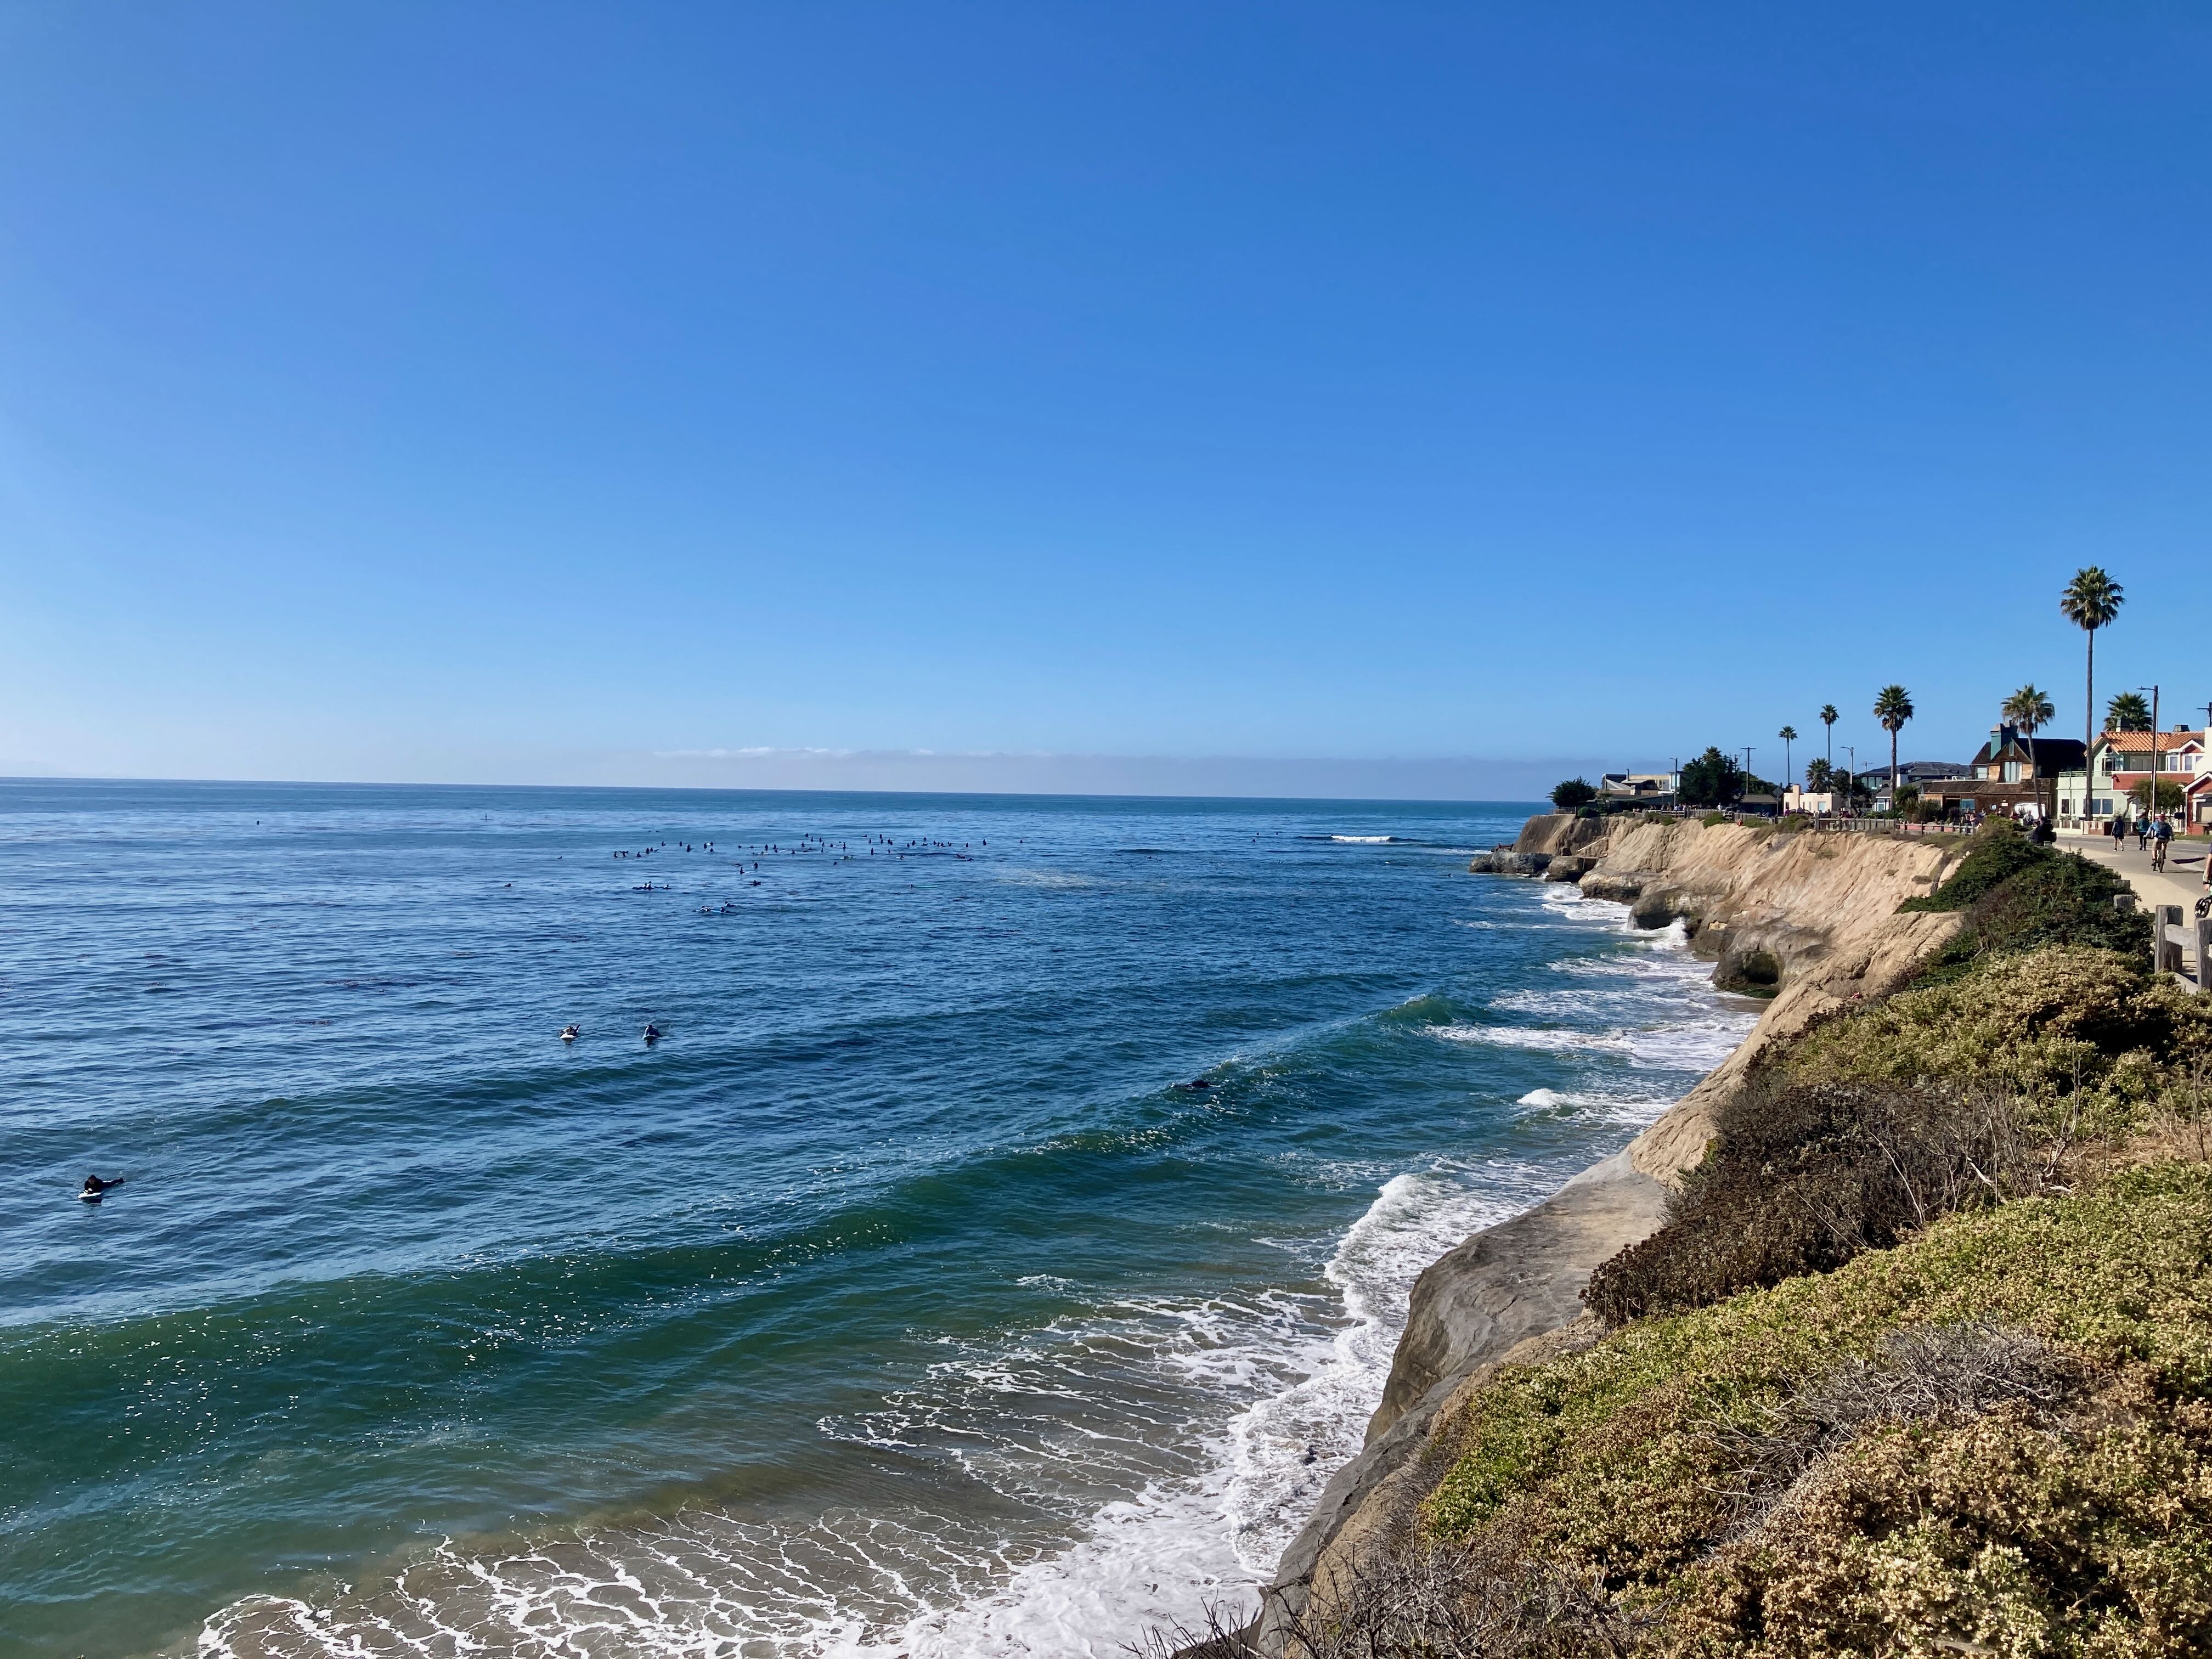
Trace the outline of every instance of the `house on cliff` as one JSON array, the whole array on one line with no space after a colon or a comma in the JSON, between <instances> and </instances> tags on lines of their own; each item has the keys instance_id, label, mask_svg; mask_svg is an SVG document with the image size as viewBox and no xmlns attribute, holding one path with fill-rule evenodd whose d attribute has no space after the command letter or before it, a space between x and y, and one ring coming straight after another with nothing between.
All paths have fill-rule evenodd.
<instances>
[{"instance_id":1,"label":"house on cliff","mask_svg":"<svg viewBox=\"0 0 2212 1659\"><path fill-rule=\"evenodd\" d=\"M2060 780L2060 821L2072 827L2097 827L2130 807L2130 795L2154 778L2182 790L2185 823L2200 828L2212 823L2212 753L2208 753L2208 729L2176 726L2167 731L2112 731L2100 734L2092 746L2086 771L2078 758Z\"/></svg>"},{"instance_id":2,"label":"house on cliff","mask_svg":"<svg viewBox=\"0 0 2212 1659\"><path fill-rule=\"evenodd\" d=\"M2051 793L2063 772L2081 767L2084 745L2080 740L2027 736L2008 723L1992 728L1989 738L1959 775L1923 784L1923 799L1941 804L1947 814L2036 815L2046 810Z\"/></svg>"}]
</instances>

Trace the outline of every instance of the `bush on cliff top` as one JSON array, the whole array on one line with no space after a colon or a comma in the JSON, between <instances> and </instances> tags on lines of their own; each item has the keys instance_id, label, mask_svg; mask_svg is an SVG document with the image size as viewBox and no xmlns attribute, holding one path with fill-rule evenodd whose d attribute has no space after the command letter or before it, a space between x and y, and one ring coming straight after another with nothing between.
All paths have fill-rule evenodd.
<instances>
[{"instance_id":1,"label":"bush on cliff top","mask_svg":"<svg viewBox=\"0 0 2212 1659\"><path fill-rule=\"evenodd\" d=\"M1600 1267L1583 1297L1609 1322L1711 1304L1739 1291L1834 1267L1865 1249L1884 1248L1937 1216L2034 1191L2055 1178L2081 1140L2117 1139L2166 1121L2202 1121L2212 1054L2212 1001L2148 976L2138 963L2106 951L2070 947L1990 958L1971 973L1844 1012L1770 1054L1717 1115L1714 1145L1669 1204L1666 1225Z\"/></svg>"},{"instance_id":2,"label":"bush on cliff top","mask_svg":"<svg viewBox=\"0 0 2212 1659\"><path fill-rule=\"evenodd\" d=\"M1958 868L1936 892L1905 900L1899 913L1967 913L1967 925L1957 938L1924 965L1918 977L1924 981L1958 976L1978 960L2004 952L2030 951L2053 945L2081 945L2148 957L2151 927L2147 915L2116 908L2112 900L2129 889L2119 875L2086 859L2035 843L2002 820L1978 834Z\"/></svg>"},{"instance_id":3,"label":"bush on cliff top","mask_svg":"<svg viewBox=\"0 0 2212 1659\"><path fill-rule=\"evenodd\" d=\"M1866 1249L1885 1248L1940 1216L2041 1189L2050 1177L2046 1161L2028 1140L2008 1094L1991 1090L1936 1089L1883 1082L1790 1085L1773 1077L1759 1079L1724 1111L1717 1145L1670 1202L1666 1226L1601 1265L1583 1293L1583 1301L1610 1323L1711 1304L1742 1290L1836 1267Z\"/></svg>"},{"instance_id":4,"label":"bush on cliff top","mask_svg":"<svg viewBox=\"0 0 2212 1659\"><path fill-rule=\"evenodd\" d=\"M1533 1368L1507 1368L1467 1401L1445 1431L1458 1437L1455 1462L1423 1506L1427 1527L1463 1552L1467 1595L1481 1597L1535 1561L1602 1599L1636 1650L1659 1653L2175 1655L2212 1650L2212 1169L2166 1164L2123 1172L2088 1195L2027 1200L1940 1222L1905 1244L1696 1313L1635 1322L1585 1350Z\"/></svg>"},{"instance_id":5,"label":"bush on cliff top","mask_svg":"<svg viewBox=\"0 0 2212 1659\"><path fill-rule=\"evenodd\" d=\"M1969 975L1913 988L1816 1026L1772 1057L1770 1066L1795 1082L1939 1082L1950 1086L2001 1085L2015 1092L2033 1129L2046 1133L2118 1134L2139 1126L2143 1107L2212 1052L2212 1010L2203 998L2149 975L2144 960L2099 949L2061 946L1988 959Z\"/></svg>"}]
</instances>

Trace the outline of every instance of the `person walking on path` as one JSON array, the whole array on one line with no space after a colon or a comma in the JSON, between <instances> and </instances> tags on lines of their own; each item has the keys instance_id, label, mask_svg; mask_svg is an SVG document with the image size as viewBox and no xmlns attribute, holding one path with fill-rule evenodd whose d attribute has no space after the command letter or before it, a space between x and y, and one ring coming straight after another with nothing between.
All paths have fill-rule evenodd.
<instances>
[{"instance_id":1,"label":"person walking on path","mask_svg":"<svg viewBox=\"0 0 2212 1659\"><path fill-rule=\"evenodd\" d=\"M2135 833L2136 837L2138 851L2145 850L2150 830L2150 821L2147 817L2137 818L2135 822Z\"/></svg>"}]
</instances>

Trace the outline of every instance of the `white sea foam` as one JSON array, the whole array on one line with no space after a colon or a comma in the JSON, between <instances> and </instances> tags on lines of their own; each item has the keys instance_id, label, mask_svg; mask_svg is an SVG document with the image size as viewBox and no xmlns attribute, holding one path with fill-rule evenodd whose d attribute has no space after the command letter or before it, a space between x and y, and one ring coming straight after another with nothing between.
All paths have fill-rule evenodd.
<instances>
[{"instance_id":1,"label":"white sea foam","mask_svg":"<svg viewBox=\"0 0 2212 1659\"><path fill-rule=\"evenodd\" d=\"M1395 838L1390 836L1352 836L1333 834L1328 838L1333 842L1341 843L1363 844L1386 844L1393 842Z\"/></svg>"},{"instance_id":2,"label":"white sea foam","mask_svg":"<svg viewBox=\"0 0 2212 1659\"><path fill-rule=\"evenodd\" d=\"M1118 1302L1000 1348L956 1348L924 1384L833 1434L882 1449L955 1445L968 1474L1029 1509L1065 1510L1067 1486L1120 1470L1131 1492L1075 1516L1057 1547L1017 1546L1001 1527L949 1513L836 1514L787 1527L706 1510L496 1557L447 1546L385 1584L320 1608L289 1598L251 1597L210 1620L200 1643L203 1656L379 1656L453 1650L550 1659L585 1652L647 1656L955 1656L1113 1655L1149 1627L1194 1618L1209 1601L1252 1596L1335 1469L1358 1450L1365 1421L1380 1396L1414 1276L1459 1239L1534 1200L1549 1177L1531 1165L1397 1174L1340 1241L1321 1275L1334 1294L1271 1291L1241 1299Z\"/></svg>"}]
</instances>

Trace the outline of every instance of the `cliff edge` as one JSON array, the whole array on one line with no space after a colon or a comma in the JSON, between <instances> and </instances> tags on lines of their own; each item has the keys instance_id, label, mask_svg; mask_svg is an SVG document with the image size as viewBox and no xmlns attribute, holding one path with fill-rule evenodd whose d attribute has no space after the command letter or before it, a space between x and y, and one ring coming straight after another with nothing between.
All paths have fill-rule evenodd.
<instances>
[{"instance_id":1,"label":"cliff edge","mask_svg":"<svg viewBox=\"0 0 2212 1659\"><path fill-rule=\"evenodd\" d=\"M1716 962L1717 985L1773 998L1752 1034L1726 1061L1620 1152L1582 1173L1540 1206L1470 1237L1422 1273L1364 1451L1331 1480L1307 1526L1285 1553L1253 1635L1262 1652L1280 1652L1285 1620L1347 1562L1353 1547L1403 1523L1433 1425L1450 1400L1507 1357L1575 1340L1595 1326L1579 1299L1595 1267L1662 1225L1671 1185L1704 1157L1716 1113L1764 1048L1848 1001L1887 994L1964 926L1959 914L1895 914L1902 900L1934 891L1960 853L1954 843L1874 836L1799 833L1668 819L1638 823L1598 839L1589 821L1534 818L1521 840L1549 866L1583 847L1603 855L1579 879L1584 893L1627 904L1637 924L1655 928L1681 921L1695 952ZM1474 870L1528 871L1524 854L1476 860Z\"/></svg>"}]
</instances>

